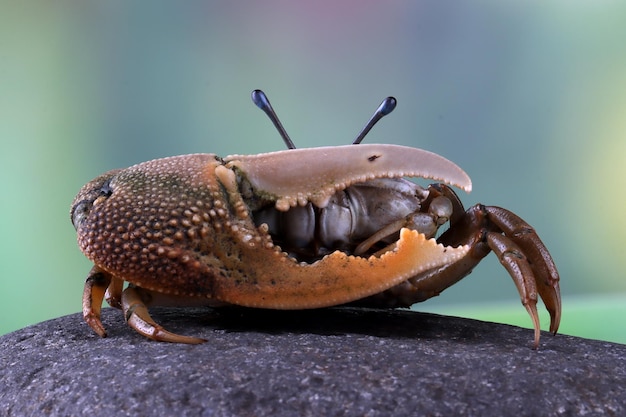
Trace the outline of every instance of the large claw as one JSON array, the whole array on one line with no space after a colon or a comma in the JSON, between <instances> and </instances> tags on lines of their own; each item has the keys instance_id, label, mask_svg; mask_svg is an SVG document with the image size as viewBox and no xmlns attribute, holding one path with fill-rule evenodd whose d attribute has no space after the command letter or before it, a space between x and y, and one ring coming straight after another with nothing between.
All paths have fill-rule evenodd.
<instances>
[{"instance_id":1,"label":"large claw","mask_svg":"<svg viewBox=\"0 0 626 417\"><path fill-rule=\"evenodd\" d=\"M267 193L268 197L276 200L276 209L284 211L298 204L303 205L310 201L319 207L325 207L333 194L355 183L369 180L375 178L412 177L429 178L459 187L467 192L471 191L472 186L470 178L462 169L452 162L434 153L419 149L397 145L375 144L362 144L333 147L304 148L254 155L233 155L225 158L227 168L238 167L258 193Z\"/></svg>"},{"instance_id":2,"label":"large claw","mask_svg":"<svg viewBox=\"0 0 626 417\"><path fill-rule=\"evenodd\" d=\"M269 240L264 244L264 238L269 239L266 224L258 228L243 213L236 230L232 230L232 238L222 241L223 250L232 256L222 259L223 267L232 273L227 277L216 273L211 288L215 299L232 304L250 307L277 309L306 309L340 305L378 293L426 271L438 268L464 258L470 249L468 245L445 246L417 231L403 228L394 248L379 256L361 257L336 251L311 264L297 262ZM230 204L234 207L246 207L232 170L219 166L214 170L229 195ZM288 150L285 154L294 153L298 150ZM252 237L260 231L262 236Z\"/></svg>"}]
</instances>

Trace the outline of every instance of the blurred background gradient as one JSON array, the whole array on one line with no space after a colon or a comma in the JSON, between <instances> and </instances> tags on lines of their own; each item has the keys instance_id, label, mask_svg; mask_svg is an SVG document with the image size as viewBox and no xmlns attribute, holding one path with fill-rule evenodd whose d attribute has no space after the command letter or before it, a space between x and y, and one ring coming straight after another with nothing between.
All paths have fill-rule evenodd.
<instances>
[{"instance_id":1,"label":"blurred background gradient","mask_svg":"<svg viewBox=\"0 0 626 417\"><path fill-rule=\"evenodd\" d=\"M459 163L473 179L474 192L460 196L467 206L479 202L507 207L536 227L559 267L564 308L561 333L626 343L626 193L626 3L613 1L547 2L327 1L297 2L285 1L142 2L0 1L0 176L2 183L0 273L0 335L46 319L80 311L83 282L91 265L77 249L75 233L69 219L69 206L79 187L102 172L159 157L189 153L257 153L285 148L266 116L249 101L252 89L264 88L297 147L349 144L383 98L393 94L399 103L395 112L376 126L364 142L401 144L428 149ZM416 305L415 309L531 326L512 281L492 254L468 277L435 299ZM544 330L549 318L542 312Z\"/></svg>"}]
</instances>

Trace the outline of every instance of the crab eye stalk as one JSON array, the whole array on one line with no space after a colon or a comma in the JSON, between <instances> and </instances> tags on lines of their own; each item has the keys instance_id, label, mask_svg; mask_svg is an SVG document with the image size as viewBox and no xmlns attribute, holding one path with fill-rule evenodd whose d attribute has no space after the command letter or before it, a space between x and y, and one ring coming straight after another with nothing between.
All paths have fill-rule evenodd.
<instances>
[{"instance_id":1,"label":"crab eye stalk","mask_svg":"<svg viewBox=\"0 0 626 417\"><path fill-rule=\"evenodd\" d=\"M280 134L288 149L296 149L295 145L292 141L284 128L265 93L261 90L257 89L252 91L251 96L252 100L256 106L263 110L270 119ZM395 109L397 102L395 98L390 96L383 100L372 116L353 142L353 144L360 144L363 139L380 119L390 113Z\"/></svg>"},{"instance_id":2,"label":"crab eye stalk","mask_svg":"<svg viewBox=\"0 0 626 417\"><path fill-rule=\"evenodd\" d=\"M380 119L390 113L395 109L397 102L395 98L390 96L384 99L374 113L366 125L361 131L357 137L353 142L353 144L359 144L363 139Z\"/></svg>"},{"instance_id":3,"label":"crab eye stalk","mask_svg":"<svg viewBox=\"0 0 626 417\"><path fill-rule=\"evenodd\" d=\"M255 105L265 112L272 122L278 131L286 145L290 149L295 149L295 146L278 118L267 97L262 90L254 90L251 94L251 98Z\"/></svg>"}]
</instances>

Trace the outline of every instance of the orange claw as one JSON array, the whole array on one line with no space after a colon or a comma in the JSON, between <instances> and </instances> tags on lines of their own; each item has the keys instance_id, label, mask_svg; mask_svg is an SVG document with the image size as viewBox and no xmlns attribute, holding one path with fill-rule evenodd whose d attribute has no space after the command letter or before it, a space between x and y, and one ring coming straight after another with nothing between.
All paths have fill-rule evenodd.
<instances>
[{"instance_id":1,"label":"orange claw","mask_svg":"<svg viewBox=\"0 0 626 417\"><path fill-rule=\"evenodd\" d=\"M303 309L333 306L351 302L381 292L425 271L436 269L446 264L453 263L466 256L469 250L469 246L446 247L416 231L403 228L394 250L389 251L378 257L372 256L368 258L347 255L343 252L337 251L312 264L297 263L284 253L271 248L248 247L240 245L240 260L238 265L240 277L216 278L216 299L241 306L277 309ZM240 282L247 278L246 286Z\"/></svg>"},{"instance_id":2,"label":"orange claw","mask_svg":"<svg viewBox=\"0 0 626 417\"><path fill-rule=\"evenodd\" d=\"M368 258L350 255L340 251L336 251L311 264L298 262L269 241L267 231L257 227L243 210L239 215L237 227L224 230L228 237L220 241L220 250L231 255L220 260L230 275L215 274L205 265L197 265L197 273L212 276L210 291L213 299L241 306L277 309L303 309L333 306L357 300L385 290L427 270L431 270L456 261L467 255L469 248L460 244L445 246L414 230L402 229L395 248L378 257L372 256ZM239 189L239 185L234 174L222 166L217 166L214 171L228 194L228 200L232 207L247 207Z\"/></svg>"}]
</instances>

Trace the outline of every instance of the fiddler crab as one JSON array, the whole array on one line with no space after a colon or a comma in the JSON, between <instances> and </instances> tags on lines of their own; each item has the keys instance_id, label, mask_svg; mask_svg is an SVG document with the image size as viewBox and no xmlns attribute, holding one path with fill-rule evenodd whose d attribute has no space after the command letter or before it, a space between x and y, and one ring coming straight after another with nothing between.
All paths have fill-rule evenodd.
<instances>
[{"instance_id":1,"label":"fiddler crab","mask_svg":"<svg viewBox=\"0 0 626 417\"><path fill-rule=\"evenodd\" d=\"M290 149L255 155L234 155L221 158L214 154L192 154L159 159L104 173L82 187L71 206L71 218L81 250L94 265L85 282L82 305L85 322L101 337L107 336L101 320L101 302L122 309L129 326L152 340L194 344L206 340L169 332L152 319L147 308L156 305L233 305L267 309L309 309L350 304L374 307L407 307L435 296L467 275L492 250L513 279L534 326L534 348L540 343L540 326L537 307L538 293L550 314L550 332L557 333L561 314L559 276L553 259L533 228L512 212L499 207L477 204L466 210L450 185L470 193L473 184L463 169L439 155L416 148L385 144L359 144L376 122L395 108L396 101L392 96L384 100L352 145L296 150L262 90L252 92L253 101L268 115ZM425 188L403 178L418 177L441 181Z\"/></svg>"}]
</instances>

